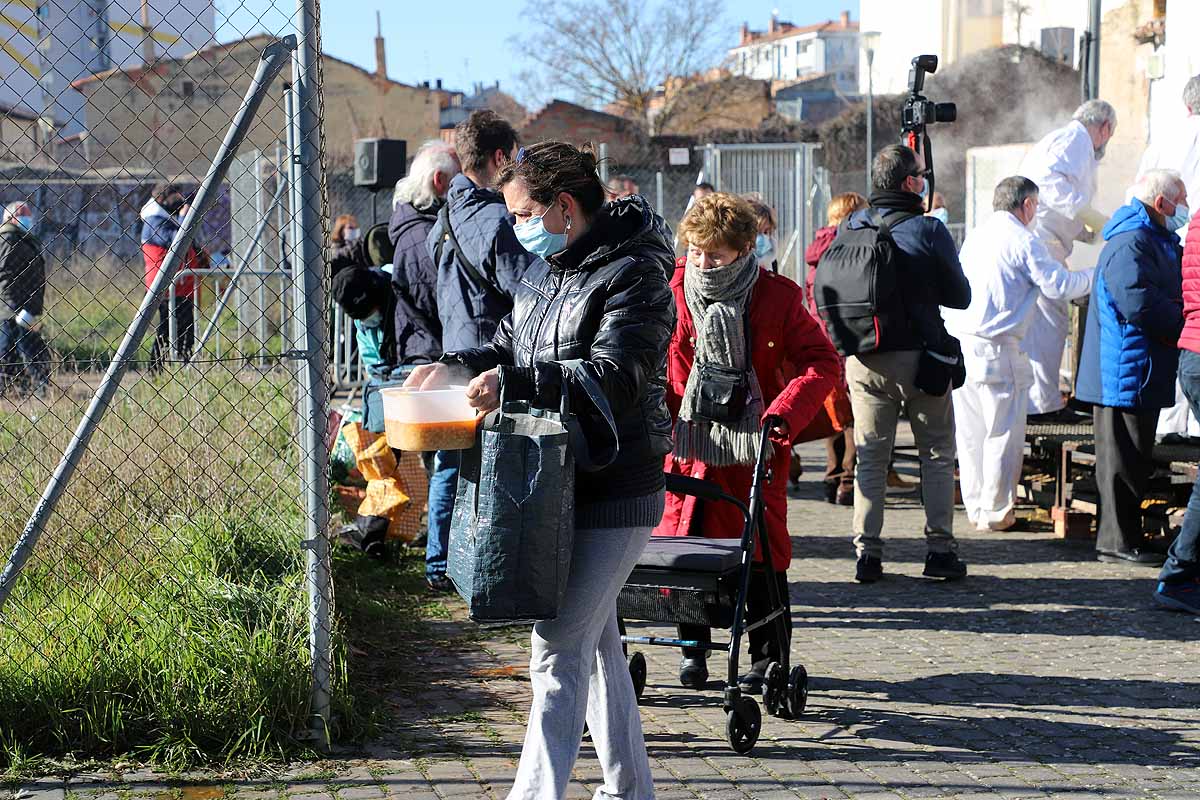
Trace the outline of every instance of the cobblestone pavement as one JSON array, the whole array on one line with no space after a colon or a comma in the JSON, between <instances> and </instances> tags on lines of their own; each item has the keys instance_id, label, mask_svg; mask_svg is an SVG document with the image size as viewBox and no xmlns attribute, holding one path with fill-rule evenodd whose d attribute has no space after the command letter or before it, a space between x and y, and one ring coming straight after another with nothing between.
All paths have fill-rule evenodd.
<instances>
[{"instance_id":1,"label":"cobblestone pavement","mask_svg":"<svg viewBox=\"0 0 1200 800\"><path fill-rule=\"evenodd\" d=\"M790 503L796 554L790 572L794 622L793 656L814 676L807 712L796 722L765 718L761 740L751 757L737 756L726 745L718 684L701 694L676 685L678 655L664 648L641 648L649 660L649 680L641 710L660 800L691 798L1041 798L1200 798L1200 619L1153 609L1153 570L1094 562L1088 545L1057 540L1048 534L960 534L960 554L970 565L970 578L953 584L922 579L922 516L914 500L892 502L886 520L885 580L871 587L854 584L852 549L847 538L851 511L820 502L818 476L824 458L819 446L804 449L806 477ZM65 791L90 800L122 800L148 794L159 800L209 800L223 796L332 800L503 798L512 779L528 701L526 630L490 634L481 653L476 647L427 654L428 689L393 699L400 722L363 757L300 766L278 780L180 788L148 774L52 782L26 787L39 800L59 800ZM600 783L591 745L585 743L569 798L588 798ZM448 633L467 623L446 623Z\"/></svg>"}]
</instances>

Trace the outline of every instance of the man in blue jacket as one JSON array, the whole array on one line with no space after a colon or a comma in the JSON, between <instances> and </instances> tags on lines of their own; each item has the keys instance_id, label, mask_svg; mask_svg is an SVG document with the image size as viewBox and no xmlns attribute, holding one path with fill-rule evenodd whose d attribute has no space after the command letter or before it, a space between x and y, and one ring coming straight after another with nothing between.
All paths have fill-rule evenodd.
<instances>
[{"instance_id":1,"label":"man in blue jacket","mask_svg":"<svg viewBox=\"0 0 1200 800\"><path fill-rule=\"evenodd\" d=\"M921 195L927 191L925 164L916 152L898 144L883 148L873 161L871 206L889 223L898 254L897 272L904 286L903 297L908 326L885 349L847 358L846 374L853 411L858 462L855 485L853 528L857 557L856 580L868 584L882 577L882 533L887 475L901 406L907 411L920 455L927 555L923 575L954 580L966 576L967 567L956 555L957 545L953 535L955 442L954 416L949 384L940 395L930 394L917 386L923 351L958 351L957 343L945 330L938 306L965 310L971 302L971 288L961 268L952 236L941 222L924 214ZM870 225L870 210L856 211L845 224L852 229Z\"/></svg>"},{"instance_id":2,"label":"man in blue jacket","mask_svg":"<svg viewBox=\"0 0 1200 800\"><path fill-rule=\"evenodd\" d=\"M1076 394L1081 401L1093 403L1096 455L1096 476L1100 498L1100 521L1096 547L1099 561L1159 566L1164 556L1143 551L1141 502L1152 467L1151 456L1159 411L1174 404L1178 358L1177 341L1183 326L1181 267L1182 252L1176 230L1188 216L1186 188L1176 171L1149 170L1138 180L1129 203L1117 210L1102 232L1106 243L1095 272Z\"/></svg>"},{"instance_id":3,"label":"man in blue jacket","mask_svg":"<svg viewBox=\"0 0 1200 800\"><path fill-rule=\"evenodd\" d=\"M446 202L429 232L426 245L437 268L437 311L442 328L441 347L446 352L474 349L487 344L512 308L512 298L526 269L538 259L519 243L513 229L513 222L501 195L490 187L501 167L516 156L518 137L511 125L491 111L484 110L474 112L455 128L455 147L462 171L451 180ZM445 574L449 531L458 475L458 451L436 452L429 493L429 536L426 555L427 583L437 591L452 589Z\"/></svg>"}]
</instances>

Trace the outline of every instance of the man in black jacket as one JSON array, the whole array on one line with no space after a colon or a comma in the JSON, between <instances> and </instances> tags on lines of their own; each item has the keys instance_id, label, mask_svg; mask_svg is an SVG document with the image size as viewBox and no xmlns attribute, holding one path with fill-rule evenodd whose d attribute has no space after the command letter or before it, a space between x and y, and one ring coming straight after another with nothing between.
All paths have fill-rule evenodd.
<instances>
[{"instance_id":1,"label":"man in black jacket","mask_svg":"<svg viewBox=\"0 0 1200 800\"><path fill-rule=\"evenodd\" d=\"M855 579L868 584L882 577L882 532L887 474L901 405L906 409L920 454L927 555L923 575L951 579L966 576L966 566L958 558L952 529L954 503L955 431L949 382L940 396L919 389L918 366L930 363L929 353L957 353L956 343L946 332L938 306L965 310L970 304L970 285L962 271L952 237L941 221L923 215L922 195L927 189L923 159L910 148L893 144L880 151L873 162L871 208L855 212L846 223L852 229L869 225L875 209L889 222L898 253L897 276L904 289L902 296L908 328L883 350L847 358L846 371L855 424L855 442L858 454L853 522L854 542L858 559Z\"/></svg>"},{"instance_id":2,"label":"man in black jacket","mask_svg":"<svg viewBox=\"0 0 1200 800\"><path fill-rule=\"evenodd\" d=\"M33 391L39 391L48 381L50 363L49 352L37 328L43 309L45 285L45 266L40 243L33 233L33 209L27 202L17 201L5 207L0 232L0 390L7 390L24 375Z\"/></svg>"}]
</instances>

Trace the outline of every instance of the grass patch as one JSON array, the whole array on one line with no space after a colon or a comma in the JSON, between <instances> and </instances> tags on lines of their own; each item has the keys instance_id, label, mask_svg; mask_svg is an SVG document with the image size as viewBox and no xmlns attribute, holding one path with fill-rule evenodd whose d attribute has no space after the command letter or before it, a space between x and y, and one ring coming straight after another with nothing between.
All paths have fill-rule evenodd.
<instances>
[{"instance_id":1,"label":"grass patch","mask_svg":"<svg viewBox=\"0 0 1200 800\"><path fill-rule=\"evenodd\" d=\"M62 367L69 371L101 369L112 359L145 295L145 288L139 262L131 265L109 266L109 276L80 274L70 265L51 272L46 293L43 321L43 334ZM211 355L217 353L219 336L221 357L247 356L258 352L253 336L245 332L246 339L239 343L239 323L235 301L231 300L205 350ZM218 296L216 279L206 278L200 282L202 307L195 309L196 339L206 329ZM279 311L276 285L271 284L267 293L268 316L266 353L278 353L282 348L282 340L278 332ZM149 360L159 318L156 312L149 332L140 345L134 360L145 362ZM257 322L256 318L245 323L251 327Z\"/></svg>"},{"instance_id":2,"label":"grass patch","mask_svg":"<svg viewBox=\"0 0 1200 800\"><path fill-rule=\"evenodd\" d=\"M215 365L202 371L181 371L153 379L132 376L102 424L4 612L0 634L0 768L11 773L36 770L39 757L88 759L125 757L175 770L195 765L281 759L305 752L310 673L301 541L303 522L290 376L280 372L261 375ZM50 398L44 407L0 405L0 485L7 489L0 507L0 545L8 552L83 411L88 393L67 392ZM352 740L365 730L348 688L342 631L335 632L335 738Z\"/></svg>"}]
</instances>

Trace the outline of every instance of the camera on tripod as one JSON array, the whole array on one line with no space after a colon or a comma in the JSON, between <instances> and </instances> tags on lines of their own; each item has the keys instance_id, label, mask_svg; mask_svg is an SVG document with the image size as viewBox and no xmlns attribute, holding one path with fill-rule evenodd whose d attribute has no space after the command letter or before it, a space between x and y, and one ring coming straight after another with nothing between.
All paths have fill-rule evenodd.
<instances>
[{"instance_id":1,"label":"camera on tripod","mask_svg":"<svg viewBox=\"0 0 1200 800\"><path fill-rule=\"evenodd\" d=\"M957 117L957 106L951 102L934 103L922 94L926 75L935 73L938 67L937 55L925 54L913 58L909 76L908 93L902 111L902 130L904 143L914 151L923 155L928 186L928 205L931 206L934 188L933 155L927 129L929 124L955 122Z\"/></svg>"}]
</instances>

